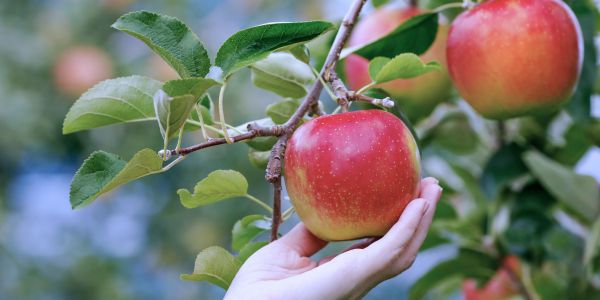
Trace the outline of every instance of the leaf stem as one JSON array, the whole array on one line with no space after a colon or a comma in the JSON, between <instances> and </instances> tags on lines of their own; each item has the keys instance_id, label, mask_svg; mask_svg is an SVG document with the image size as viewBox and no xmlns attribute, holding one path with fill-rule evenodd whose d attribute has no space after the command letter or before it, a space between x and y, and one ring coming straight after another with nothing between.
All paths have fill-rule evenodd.
<instances>
[{"instance_id":1,"label":"leaf stem","mask_svg":"<svg viewBox=\"0 0 600 300\"><path fill-rule=\"evenodd\" d=\"M176 146L176 151L179 151L180 147L181 149L182 137L183 139L184 126L182 126L179 131L178 136L178 138Z\"/></svg>"},{"instance_id":2,"label":"leaf stem","mask_svg":"<svg viewBox=\"0 0 600 300\"><path fill-rule=\"evenodd\" d=\"M242 134L243 132L239 130L234 126L226 123L223 124L226 126L226 127L235 131L239 134ZM222 124L224 123L216 121L218 122L214 122L214 123L220 125L224 125Z\"/></svg>"},{"instance_id":3,"label":"leaf stem","mask_svg":"<svg viewBox=\"0 0 600 300\"><path fill-rule=\"evenodd\" d=\"M439 6L432 11L435 13L439 13L445 10L455 8L467 8L471 6L472 5L471 1L467 0L466 0L461 3L457 2L453 2L449 3Z\"/></svg>"},{"instance_id":4,"label":"leaf stem","mask_svg":"<svg viewBox=\"0 0 600 300\"><path fill-rule=\"evenodd\" d=\"M180 156L166 166L161 169L160 172L158 172L156 173L165 172L169 170L174 166L176 165L184 159L185 159L185 156Z\"/></svg>"},{"instance_id":5,"label":"leaf stem","mask_svg":"<svg viewBox=\"0 0 600 300\"><path fill-rule=\"evenodd\" d=\"M284 221L288 219L288 218L292 216L295 211L295 209L293 206L289 208L282 213L282 220Z\"/></svg>"},{"instance_id":6,"label":"leaf stem","mask_svg":"<svg viewBox=\"0 0 600 300\"><path fill-rule=\"evenodd\" d=\"M223 103L224 93L226 88L227 82L227 80L224 80L220 90L218 102L219 108L219 119L221 123L222 132L225 139L228 144L232 144L234 142L233 141L230 137L227 131L225 118L224 115L224 110Z\"/></svg>"},{"instance_id":7,"label":"leaf stem","mask_svg":"<svg viewBox=\"0 0 600 300\"><path fill-rule=\"evenodd\" d=\"M270 213L274 212L273 211L273 209L268 205L259 199L249 194L246 194L245 197L259 205L264 208Z\"/></svg>"},{"instance_id":8,"label":"leaf stem","mask_svg":"<svg viewBox=\"0 0 600 300\"><path fill-rule=\"evenodd\" d=\"M364 86L357 91L355 92L358 94L362 94L372 88L377 84L376 82L372 82Z\"/></svg>"},{"instance_id":9,"label":"leaf stem","mask_svg":"<svg viewBox=\"0 0 600 300\"><path fill-rule=\"evenodd\" d=\"M208 140L208 137L205 126L206 126L204 121L203 118L200 106L202 105L198 103L196 106L195 105L196 111L199 117L200 126L204 140Z\"/></svg>"}]
</instances>

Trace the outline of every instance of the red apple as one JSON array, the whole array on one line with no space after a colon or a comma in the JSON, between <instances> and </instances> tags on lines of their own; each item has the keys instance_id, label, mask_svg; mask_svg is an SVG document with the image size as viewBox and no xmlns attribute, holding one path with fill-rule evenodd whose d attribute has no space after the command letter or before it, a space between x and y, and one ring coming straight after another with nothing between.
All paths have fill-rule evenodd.
<instances>
[{"instance_id":1,"label":"red apple","mask_svg":"<svg viewBox=\"0 0 600 300\"><path fill-rule=\"evenodd\" d=\"M466 300L503 300L510 299L519 294L519 292L514 282L506 269L508 266L517 276L521 276L520 271L520 265L517 256L508 256L503 262L503 267L499 269L495 275L489 280L485 286L478 288L476 281L472 279L468 279L463 282L463 293Z\"/></svg>"},{"instance_id":2,"label":"red apple","mask_svg":"<svg viewBox=\"0 0 600 300\"><path fill-rule=\"evenodd\" d=\"M364 110L320 117L307 122L297 129L289 141L285 155L285 182L289 196L300 218L312 233L324 240L348 240L385 234L398 219L407 204L417 196L420 177L420 163L417 145L410 131L401 120L389 113L379 110Z\"/></svg>"},{"instance_id":3,"label":"red apple","mask_svg":"<svg viewBox=\"0 0 600 300\"><path fill-rule=\"evenodd\" d=\"M445 69L440 72L433 72L411 79L399 79L377 86L383 89L395 99L411 120L416 121L430 114L437 104L448 99L451 86L451 81ZM356 26L349 41L349 46L355 46L367 43L382 37L389 33L409 18L423 12L416 8L400 9L387 9L379 10L361 20ZM371 82L368 72L368 60L357 55L351 55L346 59L345 68L348 83L351 88L356 90ZM437 61L444 66L446 65L445 49L448 30L448 26L440 26L435 41L428 51L420 56L424 62Z\"/></svg>"},{"instance_id":4,"label":"red apple","mask_svg":"<svg viewBox=\"0 0 600 300\"><path fill-rule=\"evenodd\" d=\"M458 16L450 28L447 44L448 65L451 77L460 94L484 117L495 119L504 119L534 113L540 113L555 110L569 99L574 89L582 66L583 50L581 30L573 13L566 4L558 0L490 0Z\"/></svg>"},{"instance_id":5,"label":"red apple","mask_svg":"<svg viewBox=\"0 0 600 300\"><path fill-rule=\"evenodd\" d=\"M113 67L110 57L102 50L94 46L80 45L69 48L61 54L55 63L53 71L54 79L56 87L61 91L73 97L77 97L97 83L103 80L111 78L113 74Z\"/></svg>"}]
</instances>

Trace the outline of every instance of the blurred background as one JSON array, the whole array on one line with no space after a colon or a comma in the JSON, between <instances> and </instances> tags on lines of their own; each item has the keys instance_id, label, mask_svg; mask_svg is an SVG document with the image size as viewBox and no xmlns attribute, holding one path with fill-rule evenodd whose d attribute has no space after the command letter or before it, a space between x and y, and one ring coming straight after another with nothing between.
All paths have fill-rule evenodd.
<instances>
[{"instance_id":1,"label":"blurred background","mask_svg":"<svg viewBox=\"0 0 600 300\"><path fill-rule=\"evenodd\" d=\"M128 158L142 148L160 149L163 143L155 122L111 126L65 136L61 134L62 121L69 108L84 90L104 79L135 74L145 75L161 80L176 79L176 73L141 42L109 27L117 17L128 11L144 9L174 16L184 21L196 32L213 57L220 44L229 36L242 28L266 22L317 19L340 20L351 1L237 0L214 1L170 0L23 0L0 2L0 147L0 299L219 299L225 293L219 288L203 283L180 281L179 274L192 272L196 253L211 244L228 247L231 229L235 220L259 210L253 204L242 200L230 200L212 206L190 210L182 207L175 192L179 188L191 189L196 182L215 169L236 169L250 180L250 193L264 200L270 200L270 186L263 181L264 171L254 167L247 161L247 146L240 144L211 148L195 154L170 172L138 181L113 191L92 205L79 210L71 210L68 197L70 180L80 164L93 150L101 149ZM252 87L248 71L242 71L229 86L226 114L230 123L237 124L264 117L264 107L278 99L274 95ZM367 299L401 299L413 281L437 261L452 256L455 250L451 245L429 250L419 256L414 269L383 284L368 295ZM600 149L590 145L575 166L577 172L591 175L600 180ZM426 161L426 171L433 173L443 167L435 157ZM600 106L596 98L592 104L595 117L600 116ZM298 219L293 219L282 228L286 230ZM334 245L327 250L334 251L344 245Z\"/></svg>"}]
</instances>

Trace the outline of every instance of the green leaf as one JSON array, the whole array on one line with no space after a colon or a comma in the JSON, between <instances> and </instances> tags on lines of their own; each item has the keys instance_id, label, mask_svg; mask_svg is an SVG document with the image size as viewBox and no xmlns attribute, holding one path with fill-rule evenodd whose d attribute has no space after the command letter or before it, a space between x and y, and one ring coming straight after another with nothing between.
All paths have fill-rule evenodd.
<instances>
[{"instance_id":1,"label":"green leaf","mask_svg":"<svg viewBox=\"0 0 600 300\"><path fill-rule=\"evenodd\" d=\"M175 18L145 11L138 11L129 13L120 17L111 27L129 34L141 40L173 67L182 78L195 77L203 77L208 73L210 66L210 60L206 50L195 34L183 23L179 20Z\"/></svg>"},{"instance_id":2,"label":"green leaf","mask_svg":"<svg viewBox=\"0 0 600 300\"><path fill-rule=\"evenodd\" d=\"M130 76L106 80L94 86L80 97L73 105L67 114L63 124L63 134L66 134L113 124L130 122L147 121L155 120L152 97L161 87L162 83L151 78L140 76Z\"/></svg>"},{"instance_id":3,"label":"green leaf","mask_svg":"<svg viewBox=\"0 0 600 300\"><path fill-rule=\"evenodd\" d=\"M584 253L583 260L583 266L591 266L592 259L598 254L598 250L600 250L600 219L596 219L598 220L594 221L591 227L590 233L586 236Z\"/></svg>"},{"instance_id":4,"label":"green leaf","mask_svg":"<svg viewBox=\"0 0 600 300\"><path fill-rule=\"evenodd\" d=\"M371 2L374 7L377 8L386 4L390 1L388 0L372 0Z\"/></svg>"},{"instance_id":5,"label":"green leaf","mask_svg":"<svg viewBox=\"0 0 600 300\"><path fill-rule=\"evenodd\" d=\"M200 128L199 126L190 124L189 119L199 122L198 114L194 108L198 101L207 91L210 87L221 84L211 79L199 78L189 78L185 79L173 80L165 83L162 90L168 95L161 93L156 93L155 103L155 107L159 116L159 126L163 135L167 132L166 128L169 128L169 138L178 134L180 127L186 125L186 130L196 130ZM213 121L211 112L212 104L207 96L200 99L200 109L205 124L212 125Z\"/></svg>"},{"instance_id":6,"label":"green leaf","mask_svg":"<svg viewBox=\"0 0 600 300\"><path fill-rule=\"evenodd\" d=\"M458 256L455 258L441 263L437 265L416 281L412 286L409 292L409 300L423 299L427 294L431 290L449 280L453 280L457 277L462 278L466 277L486 280L493 276L497 267L496 261L492 258L482 253L470 250L461 249Z\"/></svg>"},{"instance_id":7,"label":"green leaf","mask_svg":"<svg viewBox=\"0 0 600 300\"><path fill-rule=\"evenodd\" d=\"M276 124L282 124L286 122L295 112L299 105L297 101L289 100L285 100L287 101L283 101L271 104L267 106L266 113L273 121Z\"/></svg>"},{"instance_id":8,"label":"green leaf","mask_svg":"<svg viewBox=\"0 0 600 300\"><path fill-rule=\"evenodd\" d=\"M74 209L88 205L92 202L99 196L119 186L140 178L149 175L161 172L163 160L158 156L156 152L150 149L143 149L135 154L129 162L120 159L117 155L101 151L97 151L91 154L84 162L73 178L70 189L70 200L71 204Z\"/></svg>"},{"instance_id":9,"label":"green leaf","mask_svg":"<svg viewBox=\"0 0 600 300\"><path fill-rule=\"evenodd\" d=\"M265 231L270 230L271 226L270 222L262 215L249 215L236 222L233 228L232 233L232 246L233 250L240 251L244 246L250 242L259 235Z\"/></svg>"},{"instance_id":10,"label":"green leaf","mask_svg":"<svg viewBox=\"0 0 600 300\"><path fill-rule=\"evenodd\" d=\"M164 139L168 140L175 136L177 136L181 127L185 124L196 103L196 96L189 94L173 97L170 96L161 89L154 94L154 103L155 113L158 117L157 119L161 133Z\"/></svg>"},{"instance_id":11,"label":"green leaf","mask_svg":"<svg viewBox=\"0 0 600 300\"><path fill-rule=\"evenodd\" d=\"M183 280L198 281L206 281L218 286L226 290L228 289L233 279L237 273L241 265L227 250L217 246L212 246L205 249L198 254L196 258L194 270L192 274L182 274L180 278Z\"/></svg>"},{"instance_id":12,"label":"green leaf","mask_svg":"<svg viewBox=\"0 0 600 300\"><path fill-rule=\"evenodd\" d=\"M481 185L485 194L489 200L494 200L502 190L510 184L514 180L526 174L527 169L521 158L524 149L516 144L512 143L512 144L505 145L496 152L492 156L488 161L481 176Z\"/></svg>"},{"instance_id":13,"label":"green leaf","mask_svg":"<svg viewBox=\"0 0 600 300\"><path fill-rule=\"evenodd\" d=\"M472 127L467 116L464 113L458 112L449 113L432 129L432 142L442 148L460 155L472 152L476 149L479 143L479 138L476 131Z\"/></svg>"},{"instance_id":14,"label":"green leaf","mask_svg":"<svg viewBox=\"0 0 600 300\"><path fill-rule=\"evenodd\" d=\"M375 81L375 79L377 75L386 64L391 61L391 59L386 57L376 57L370 61L369 64L368 68L368 72L372 80Z\"/></svg>"},{"instance_id":15,"label":"green leaf","mask_svg":"<svg viewBox=\"0 0 600 300\"><path fill-rule=\"evenodd\" d=\"M528 167L541 184L567 208L582 217L589 222L594 221L600 211L600 191L597 183L593 177L577 174L570 169L560 164L555 162L538 152L532 151L528 151L523 154L523 159Z\"/></svg>"},{"instance_id":16,"label":"green leaf","mask_svg":"<svg viewBox=\"0 0 600 300\"><path fill-rule=\"evenodd\" d=\"M278 52L270 54L267 58L256 63L251 66L253 83L258 87L275 93L283 97L300 98L306 95L306 90L305 85L313 82L315 78L309 66L302 62L296 59L289 53Z\"/></svg>"},{"instance_id":17,"label":"green leaf","mask_svg":"<svg viewBox=\"0 0 600 300\"><path fill-rule=\"evenodd\" d=\"M223 72L223 77L227 77L235 71L253 64L267 57L270 53L283 48L290 48L307 42L332 29L333 25L329 22L317 21L311 21L307 22L300 22L270 23L256 26L237 32L225 41L218 51L215 61L215 64L221 68Z\"/></svg>"},{"instance_id":18,"label":"green leaf","mask_svg":"<svg viewBox=\"0 0 600 300\"><path fill-rule=\"evenodd\" d=\"M239 172L231 170L217 170L212 172L205 178L196 184L193 196L187 189L179 189L177 192L180 197L181 202L184 207L189 208L206 205L221 201L226 199L245 196L247 193L248 183L245 177Z\"/></svg>"},{"instance_id":19,"label":"green leaf","mask_svg":"<svg viewBox=\"0 0 600 300\"><path fill-rule=\"evenodd\" d=\"M558 162L572 166L575 165L588 150L592 146L593 142L590 138L589 133L591 126L587 127L581 123L573 123L565 133L563 137L565 141L564 146L560 148L552 155Z\"/></svg>"},{"instance_id":20,"label":"green leaf","mask_svg":"<svg viewBox=\"0 0 600 300\"><path fill-rule=\"evenodd\" d=\"M570 101L566 106L567 112L576 120L585 122L593 119L591 112L591 99L594 92L594 87L598 74L597 63L597 49L595 41L596 34L595 29L596 25L600 22L596 17L598 9L591 1L571 1L570 5L578 20L582 33L583 38L584 54L582 68L575 92Z\"/></svg>"},{"instance_id":21,"label":"green leaf","mask_svg":"<svg viewBox=\"0 0 600 300\"><path fill-rule=\"evenodd\" d=\"M438 28L438 17L436 13L425 13L411 18L385 36L365 45L363 45L343 50L341 57L343 58L352 53L357 54L370 60L378 56L391 58L403 53L409 52L414 53L419 55L424 53L431 45L435 39Z\"/></svg>"},{"instance_id":22,"label":"green leaf","mask_svg":"<svg viewBox=\"0 0 600 300\"><path fill-rule=\"evenodd\" d=\"M252 148L249 148L248 157L251 164L256 167L260 169L265 170L268 164L269 159L270 157L271 151L258 151Z\"/></svg>"},{"instance_id":23,"label":"green leaf","mask_svg":"<svg viewBox=\"0 0 600 300\"><path fill-rule=\"evenodd\" d=\"M203 78L187 78L183 79L172 80L165 83L162 88L169 96L173 97L187 95L187 94L194 95L198 99L205 94L210 87L221 84L211 79ZM210 101L207 99L203 99L203 105L210 109L211 107Z\"/></svg>"},{"instance_id":24,"label":"green leaf","mask_svg":"<svg viewBox=\"0 0 600 300\"><path fill-rule=\"evenodd\" d=\"M431 62L425 63L416 55L412 53L404 53L395 57L385 64L379 71L375 77L375 81L378 83L388 82L399 78L406 79L416 77L429 72L442 70L440 64L436 62ZM369 66L369 72L371 72L371 66Z\"/></svg>"},{"instance_id":25,"label":"green leaf","mask_svg":"<svg viewBox=\"0 0 600 300\"><path fill-rule=\"evenodd\" d=\"M270 243L265 241L261 241L259 242L249 243L244 246L239 252L239 254L236 258L240 265L244 263L248 258L263 247L269 244Z\"/></svg>"},{"instance_id":26,"label":"green leaf","mask_svg":"<svg viewBox=\"0 0 600 300\"><path fill-rule=\"evenodd\" d=\"M310 52L307 46L303 44L296 46L289 49L289 52L297 59L302 62L306 64L310 64Z\"/></svg>"}]
</instances>

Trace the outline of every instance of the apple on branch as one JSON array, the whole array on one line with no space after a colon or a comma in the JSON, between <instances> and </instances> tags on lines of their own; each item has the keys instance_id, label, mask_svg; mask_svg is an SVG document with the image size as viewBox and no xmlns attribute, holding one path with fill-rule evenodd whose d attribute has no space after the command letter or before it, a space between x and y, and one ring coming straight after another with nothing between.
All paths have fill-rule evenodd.
<instances>
[{"instance_id":1,"label":"apple on branch","mask_svg":"<svg viewBox=\"0 0 600 300\"><path fill-rule=\"evenodd\" d=\"M448 99L452 85L446 69L446 60L445 51L448 29L448 25L440 25L434 42L429 49L420 57L424 62L437 61L443 66L442 71L434 72L410 79L397 79L377 86L387 92L399 105L412 122L417 121L429 115L438 104ZM412 17L424 12L417 8L398 9L382 8L364 18L357 24L349 40L350 47L366 44L386 35ZM368 70L369 61L357 55L351 55L346 58L345 71L350 89L358 90L371 82Z\"/></svg>"},{"instance_id":2,"label":"apple on branch","mask_svg":"<svg viewBox=\"0 0 600 300\"><path fill-rule=\"evenodd\" d=\"M554 111L571 98L582 67L583 51L582 33L575 16L566 4L558 0L489 0L458 16L450 28L447 45L448 68L452 79L461 96L477 111L485 117L493 119L505 119L530 114L537 114Z\"/></svg>"},{"instance_id":3,"label":"apple on branch","mask_svg":"<svg viewBox=\"0 0 600 300\"><path fill-rule=\"evenodd\" d=\"M402 121L390 113L379 110L364 110L320 117L307 122L297 129L289 141L285 156L285 181L289 196L299 216L310 231L321 239L328 240L349 240L358 238L384 235L397 220L408 203L417 197L421 172L419 154L417 145L410 131Z\"/></svg>"}]
</instances>

